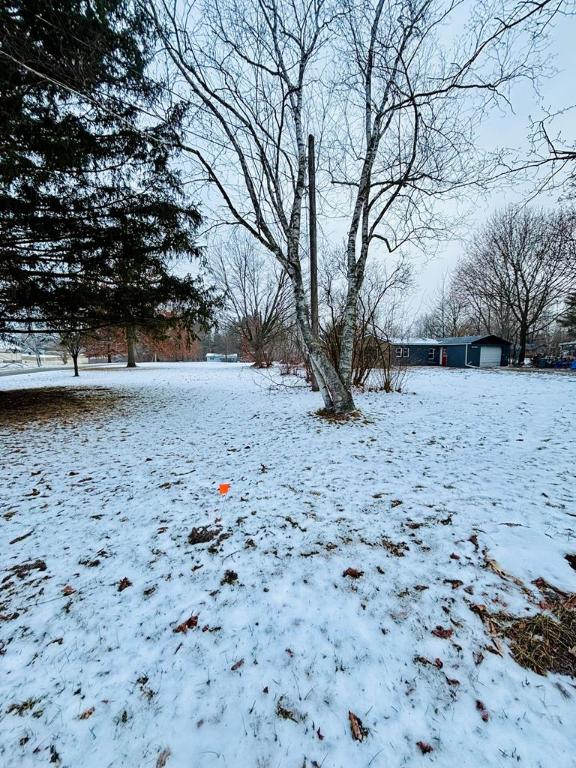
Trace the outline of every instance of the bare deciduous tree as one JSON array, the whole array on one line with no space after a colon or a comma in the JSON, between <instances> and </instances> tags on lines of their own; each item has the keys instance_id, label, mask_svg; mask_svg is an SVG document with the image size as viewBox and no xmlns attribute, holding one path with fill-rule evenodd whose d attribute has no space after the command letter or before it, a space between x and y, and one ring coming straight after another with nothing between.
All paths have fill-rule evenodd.
<instances>
[{"instance_id":1,"label":"bare deciduous tree","mask_svg":"<svg viewBox=\"0 0 576 768\"><path fill-rule=\"evenodd\" d=\"M504 306L510 312L518 331L518 362L523 365L528 337L542 331L561 316L566 297L575 284L576 276L575 245L576 220L572 213L562 211L551 213L524 208L519 211L511 207L494 215L474 241L469 254L458 269L457 282L463 292L481 307L487 322L486 330L490 332L490 312L498 316Z\"/></svg>"},{"instance_id":2,"label":"bare deciduous tree","mask_svg":"<svg viewBox=\"0 0 576 768\"><path fill-rule=\"evenodd\" d=\"M423 337L436 338L464 335L471 330L471 303L469 297L464 294L456 283L445 274L430 310L418 320L416 334Z\"/></svg>"},{"instance_id":3,"label":"bare deciduous tree","mask_svg":"<svg viewBox=\"0 0 576 768\"><path fill-rule=\"evenodd\" d=\"M277 259L290 279L298 327L328 410L344 413L355 408L351 392L355 327L368 254L376 240L390 250L443 228L434 203L483 178L481 167L472 171L475 130L489 102L505 96L507 85L515 78L532 75L531 58L544 28L563 0L502 0L465 4L457 0L299 0L280 4L279 0L206 0L194 13L176 0L141 0L155 20L174 74L173 95L190 110L186 149L199 168L199 181L211 184L223 202L232 223L244 228ZM351 193L344 215L348 218L346 300L338 366L331 363L311 328L302 265L302 219L307 180L307 134L320 134L318 171L329 167L340 207L343 189ZM453 42L443 42L449 23L458 24L464 7L469 11L468 23Z\"/></svg>"},{"instance_id":4,"label":"bare deciduous tree","mask_svg":"<svg viewBox=\"0 0 576 768\"><path fill-rule=\"evenodd\" d=\"M20 343L22 348L25 352L34 356L38 367L42 367L42 355L47 346L56 346L58 341L56 333L49 333L39 330L32 326L29 333L23 337Z\"/></svg>"},{"instance_id":5,"label":"bare deciduous tree","mask_svg":"<svg viewBox=\"0 0 576 768\"><path fill-rule=\"evenodd\" d=\"M212 275L217 280L217 289L223 291L224 296L226 321L238 330L249 354L257 367L270 367L274 358L275 346L284 332L290 315L289 286L287 276L278 264L272 269L266 259L257 252L255 241L245 235L233 237L217 248L210 267Z\"/></svg>"},{"instance_id":6,"label":"bare deciduous tree","mask_svg":"<svg viewBox=\"0 0 576 768\"><path fill-rule=\"evenodd\" d=\"M302 218L307 178L307 134L305 123L309 123L309 107L305 90L312 88L310 71L317 61L328 28L337 13L337 5L326 0L300 1L283 4L261 0L246 4L232 0L216 0L203 4L201 24L195 26L177 1L161 0L145 4L155 20L169 58L179 78L177 86L194 109L191 129L195 139L185 147L198 164L204 179L215 187L226 207L233 223L242 227L275 256L289 277L299 331L315 371L327 408L343 412L354 407L351 394L327 358L311 329L301 259Z\"/></svg>"},{"instance_id":7,"label":"bare deciduous tree","mask_svg":"<svg viewBox=\"0 0 576 768\"><path fill-rule=\"evenodd\" d=\"M68 352L69 352L72 358L75 378L79 376L78 358L83 347L85 339L81 331L70 331L60 335L60 345Z\"/></svg>"},{"instance_id":8,"label":"bare deciduous tree","mask_svg":"<svg viewBox=\"0 0 576 768\"><path fill-rule=\"evenodd\" d=\"M443 231L435 201L459 194L469 186L482 184L494 171L475 146L476 127L490 102L504 99L508 84L518 76L533 76L529 59L534 50L523 38L530 29L533 45L542 29L559 7L560 3L527 4L523 2L477 4L459 42L450 51L441 43L447 24L456 24L465 4L454 1L347 0L340 26L345 40L343 66L349 63L341 88L349 124L363 125L362 146L347 141L342 168L334 170L334 182L352 189L353 210L348 231L348 298L342 334L342 353L339 370L343 380L349 382L358 296L370 250L376 240L382 242L390 253L406 242L417 242Z\"/></svg>"},{"instance_id":9,"label":"bare deciduous tree","mask_svg":"<svg viewBox=\"0 0 576 768\"><path fill-rule=\"evenodd\" d=\"M352 385L359 387L364 387L372 369L388 361L388 340L392 333L391 323L399 300L411 284L412 276L411 268L405 257L400 256L388 273L378 262L371 262L367 268L358 299L352 362ZM322 308L320 327L320 338L333 365L337 368L341 355L342 332L347 302L347 279L346 252L337 251L322 267L320 283L320 301Z\"/></svg>"}]
</instances>

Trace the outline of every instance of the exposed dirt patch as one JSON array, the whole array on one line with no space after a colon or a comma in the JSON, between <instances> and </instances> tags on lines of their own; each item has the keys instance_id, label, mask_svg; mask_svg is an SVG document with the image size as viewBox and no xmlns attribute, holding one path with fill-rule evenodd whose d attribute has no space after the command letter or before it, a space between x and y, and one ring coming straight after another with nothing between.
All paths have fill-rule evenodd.
<instances>
[{"instance_id":1,"label":"exposed dirt patch","mask_svg":"<svg viewBox=\"0 0 576 768\"><path fill-rule=\"evenodd\" d=\"M126 396L108 388L99 387L93 388L49 387L45 388L0 391L0 426L23 426L31 422L64 421L70 419L77 419L84 416L107 412Z\"/></svg>"}]
</instances>

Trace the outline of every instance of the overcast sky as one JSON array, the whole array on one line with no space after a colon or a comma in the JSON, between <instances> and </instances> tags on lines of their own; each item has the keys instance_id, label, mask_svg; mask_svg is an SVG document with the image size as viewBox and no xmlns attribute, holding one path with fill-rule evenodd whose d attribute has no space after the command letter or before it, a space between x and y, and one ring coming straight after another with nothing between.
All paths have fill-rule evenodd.
<instances>
[{"instance_id":1,"label":"overcast sky","mask_svg":"<svg viewBox=\"0 0 576 768\"><path fill-rule=\"evenodd\" d=\"M533 87L526 83L517 85L512 92L512 104L514 111L492 116L482 127L480 133L482 144L488 148L507 147L516 149L524 147L528 153L528 139L531 121L542 117L546 110L553 113L576 104L576 17L563 17L551 33L550 63L557 71L540 84L540 94L536 93ZM444 276L453 269L469 238L478 226L497 209L510 203L521 203L531 197L537 188L535 181L517 181L506 188L493 191L484 198L478 197L471 205L460 240L453 240L440 246L436 255L425 257L416 257L416 286L408 304L409 314L415 317L428 309L441 285ZM562 131L566 144L576 144L576 108L554 121L554 129ZM559 191L542 193L535 198L532 204L546 206L558 204Z\"/></svg>"}]
</instances>

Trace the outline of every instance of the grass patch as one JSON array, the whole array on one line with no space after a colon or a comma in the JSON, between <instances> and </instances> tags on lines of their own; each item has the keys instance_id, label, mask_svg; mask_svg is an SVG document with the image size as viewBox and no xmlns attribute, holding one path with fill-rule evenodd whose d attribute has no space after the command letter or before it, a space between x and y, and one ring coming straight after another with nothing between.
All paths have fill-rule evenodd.
<instances>
[{"instance_id":1,"label":"grass patch","mask_svg":"<svg viewBox=\"0 0 576 768\"><path fill-rule=\"evenodd\" d=\"M490 614L484 606L471 606L473 611L479 615L492 638L505 638L509 644L511 654L515 661L523 667L545 676L550 672L576 678L576 594L564 593L542 579L538 579L534 582L545 598L539 602L540 611L529 617L518 617L502 612Z\"/></svg>"},{"instance_id":2,"label":"grass patch","mask_svg":"<svg viewBox=\"0 0 576 768\"><path fill-rule=\"evenodd\" d=\"M107 388L44 387L46 388L36 388L0 391L0 426L23 426L29 423L38 422L66 421L106 412L127 396Z\"/></svg>"},{"instance_id":3,"label":"grass patch","mask_svg":"<svg viewBox=\"0 0 576 768\"><path fill-rule=\"evenodd\" d=\"M355 410L343 413L335 413L334 411L324 408L314 411L314 416L330 423L344 423L352 421L356 421L362 417L362 413L358 410Z\"/></svg>"},{"instance_id":4,"label":"grass patch","mask_svg":"<svg viewBox=\"0 0 576 768\"><path fill-rule=\"evenodd\" d=\"M528 668L541 675L545 675L549 672L561 674L576 678L576 604L571 609L560 603L550 610L554 615L539 613L526 619L516 619L504 629L504 636L509 640L512 657L522 666Z\"/></svg>"},{"instance_id":5,"label":"grass patch","mask_svg":"<svg viewBox=\"0 0 576 768\"><path fill-rule=\"evenodd\" d=\"M517 618L511 621L504 622L503 634L509 641L512 655L519 664L543 676L550 672L561 674L576 678L576 594L563 592L541 578L533 582L545 598L540 602L541 612L527 618Z\"/></svg>"}]
</instances>

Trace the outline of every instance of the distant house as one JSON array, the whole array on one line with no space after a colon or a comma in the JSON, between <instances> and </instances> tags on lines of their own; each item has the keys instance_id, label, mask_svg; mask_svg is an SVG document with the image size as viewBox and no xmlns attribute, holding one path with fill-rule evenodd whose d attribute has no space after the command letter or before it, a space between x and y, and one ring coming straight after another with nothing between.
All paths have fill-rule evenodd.
<instances>
[{"instance_id":1,"label":"distant house","mask_svg":"<svg viewBox=\"0 0 576 768\"><path fill-rule=\"evenodd\" d=\"M210 353L206 353L206 362L238 362L238 354L234 353L232 354Z\"/></svg>"},{"instance_id":2,"label":"distant house","mask_svg":"<svg viewBox=\"0 0 576 768\"><path fill-rule=\"evenodd\" d=\"M439 364L440 356L438 341L432 338L408 338L406 339L397 339L392 342L392 361L402 365L416 365L431 366Z\"/></svg>"},{"instance_id":3,"label":"distant house","mask_svg":"<svg viewBox=\"0 0 576 768\"><path fill-rule=\"evenodd\" d=\"M451 367L475 367L486 368L503 366L508 364L510 355L510 342L500 337L493 335L478 336L450 337L439 339L441 365Z\"/></svg>"},{"instance_id":4,"label":"distant house","mask_svg":"<svg viewBox=\"0 0 576 768\"><path fill-rule=\"evenodd\" d=\"M500 337L493 335L478 336L450 337L438 339L429 338L397 340L393 342L393 356L398 364L409 365L456 367L460 368L473 367L487 368L508 365L510 353L510 342Z\"/></svg>"}]
</instances>

